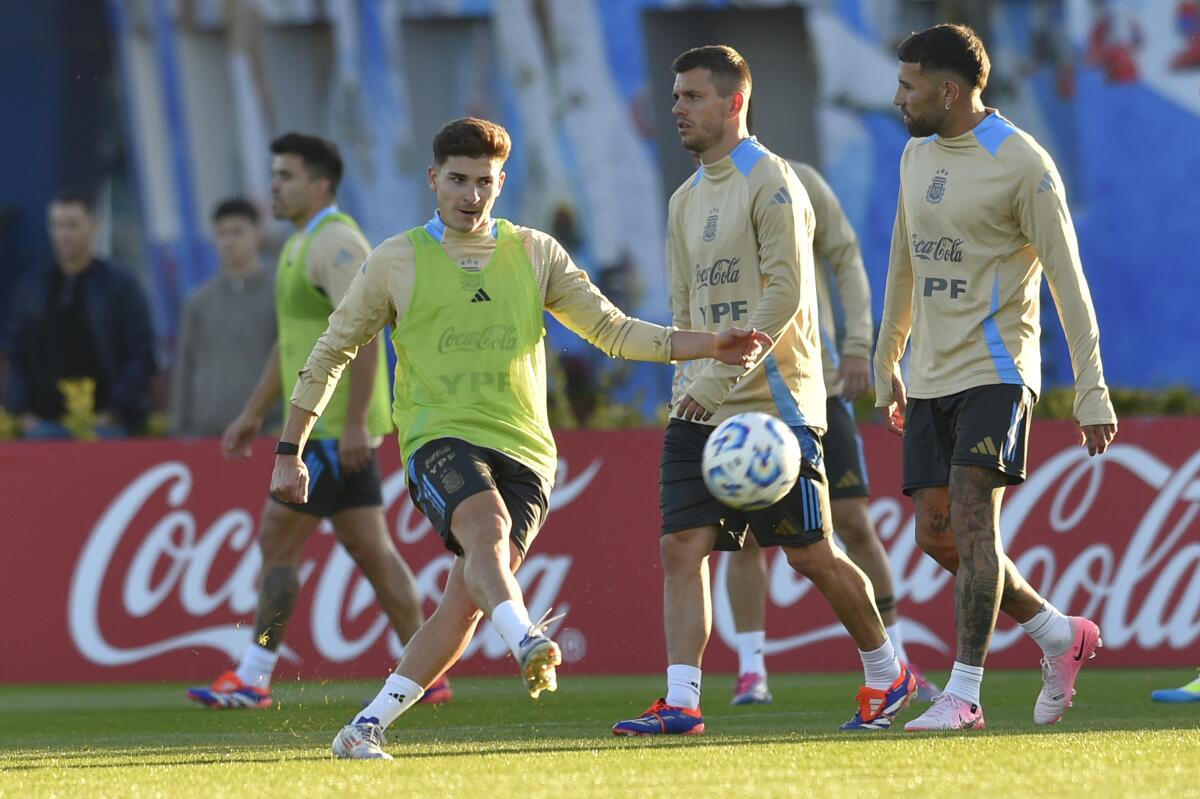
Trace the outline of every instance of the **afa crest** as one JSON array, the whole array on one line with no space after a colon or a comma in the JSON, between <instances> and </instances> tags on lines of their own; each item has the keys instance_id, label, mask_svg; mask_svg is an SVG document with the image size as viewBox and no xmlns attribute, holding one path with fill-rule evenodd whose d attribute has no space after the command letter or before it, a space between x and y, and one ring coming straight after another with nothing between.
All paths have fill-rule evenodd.
<instances>
[{"instance_id":1,"label":"afa crest","mask_svg":"<svg viewBox=\"0 0 1200 799\"><path fill-rule=\"evenodd\" d=\"M948 171L943 169L939 169L933 178L927 190L926 197L927 202L931 204L937 204L941 202L944 196L948 181Z\"/></svg>"},{"instance_id":2,"label":"afa crest","mask_svg":"<svg viewBox=\"0 0 1200 799\"><path fill-rule=\"evenodd\" d=\"M719 213L719 208L711 208L703 232L703 240L706 242L712 242L715 238L717 234L718 219Z\"/></svg>"}]
</instances>

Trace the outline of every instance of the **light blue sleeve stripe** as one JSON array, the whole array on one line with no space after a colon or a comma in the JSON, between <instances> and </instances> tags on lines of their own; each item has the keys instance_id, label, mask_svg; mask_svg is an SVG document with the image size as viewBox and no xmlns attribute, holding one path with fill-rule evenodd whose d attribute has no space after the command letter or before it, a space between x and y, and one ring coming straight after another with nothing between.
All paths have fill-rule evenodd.
<instances>
[{"instance_id":1,"label":"light blue sleeve stripe","mask_svg":"<svg viewBox=\"0 0 1200 799\"><path fill-rule=\"evenodd\" d=\"M330 204L317 213L307 224L305 228L306 235L311 235L325 218L339 210L336 204Z\"/></svg>"},{"instance_id":2,"label":"light blue sleeve stripe","mask_svg":"<svg viewBox=\"0 0 1200 799\"><path fill-rule=\"evenodd\" d=\"M989 314L983 321L984 336L992 359L1002 384L1008 384L1025 385L1014 361L1005 344L994 318L999 309L999 275L997 271L994 282L992 303Z\"/></svg>"},{"instance_id":3,"label":"light blue sleeve stripe","mask_svg":"<svg viewBox=\"0 0 1200 799\"><path fill-rule=\"evenodd\" d=\"M788 388L778 366L774 353L766 358L764 366L767 376L768 383L772 397L780 414L780 419L790 427L809 427L795 399Z\"/></svg>"},{"instance_id":4,"label":"light blue sleeve stripe","mask_svg":"<svg viewBox=\"0 0 1200 799\"><path fill-rule=\"evenodd\" d=\"M439 214L435 213L434 217L429 220L424 226L427 231L437 242L441 243L444 238L446 230L446 226Z\"/></svg>"},{"instance_id":5,"label":"light blue sleeve stripe","mask_svg":"<svg viewBox=\"0 0 1200 799\"><path fill-rule=\"evenodd\" d=\"M974 129L975 136L980 145L994 157L997 155L997 151L1004 141L1016 132L1015 126L1005 118L997 113L990 115Z\"/></svg>"},{"instance_id":6,"label":"light blue sleeve stripe","mask_svg":"<svg viewBox=\"0 0 1200 799\"><path fill-rule=\"evenodd\" d=\"M694 174L693 178L690 184L690 187L694 187L699 184L703 177L704 173L704 168L702 163L701 165Z\"/></svg>"},{"instance_id":7,"label":"light blue sleeve stripe","mask_svg":"<svg viewBox=\"0 0 1200 799\"><path fill-rule=\"evenodd\" d=\"M735 166L743 176L748 176L758 161L769 154L768 150L758 142L754 136L744 140L735 147L731 154L731 158Z\"/></svg>"}]
</instances>

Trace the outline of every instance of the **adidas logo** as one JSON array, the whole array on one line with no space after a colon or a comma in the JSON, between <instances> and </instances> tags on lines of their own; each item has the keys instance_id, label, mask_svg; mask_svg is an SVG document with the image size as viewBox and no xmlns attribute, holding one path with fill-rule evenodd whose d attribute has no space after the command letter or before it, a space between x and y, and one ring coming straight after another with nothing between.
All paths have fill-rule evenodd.
<instances>
[{"instance_id":1,"label":"adidas logo","mask_svg":"<svg viewBox=\"0 0 1200 799\"><path fill-rule=\"evenodd\" d=\"M789 204L792 202L790 195L785 186L780 188L774 195L770 204L772 205Z\"/></svg>"},{"instance_id":2,"label":"adidas logo","mask_svg":"<svg viewBox=\"0 0 1200 799\"><path fill-rule=\"evenodd\" d=\"M389 697L390 697L395 701L401 703L406 699L405 695L398 693L389 693Z\"/></svg>"},{"instance_id":3,"label":"adidas logo","mask_svg":"<svg viewBox=\"0 0 1200 799\"><path fill-rule=\"evenodd\" d=\"M1043 174L1036 193L1039 194L1054 190L1055 186L1054 180L1048 171Z\"/></svg>"},{"instance_id":4,"label":"adidas logo","mask_svg":"<svg viewBox=\"0 0 1200 799\"><path fill-rule=\"evenodd\" d=\"M849 488L861 485L861 482L857 475L852 471L847 471L835 486L838 488Z\"/></svg>"},{"instance_id":5,"label":"adidas logo","mask_svg":"<svg viewBox=\"0 0 1200 799\"><path fill-rule=\"evenodd\" d=\"M995 446L992 438L989 436L970 449L970 453L995 456L999 453Z\"/></svg>"},{"instance_id":6,"label":"adidas logo","mask_svg":"<svg viewBox=\"0 0 1200 799\"><path fill-rule=\"evenodd\" d=\"M484 302L489 302L493 300L484 289L480 288L475 293L470 301L471 303Z\"/></svg>"}]
</instances>

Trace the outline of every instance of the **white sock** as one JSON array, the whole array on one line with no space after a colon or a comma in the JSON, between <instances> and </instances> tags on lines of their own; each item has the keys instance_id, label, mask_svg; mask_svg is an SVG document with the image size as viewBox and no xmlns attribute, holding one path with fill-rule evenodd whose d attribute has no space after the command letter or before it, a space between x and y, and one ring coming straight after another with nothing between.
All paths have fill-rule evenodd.
<instances>
[{"instance_id":1,"label":"white sock","mask_svg":"<svg viewBox=\"0 0 1200 799\"><path fill-rule=\"evenodd\" d=\"M1069 619L1046 601L1038 613L1028 621L1020 624L1023 628L1039 645L1047 657L1055 657L1063 654L1071 648L1074 640L1074 634Z\"/></svg>"},{"instance_id":2,"label":"white sock","mask_svg":"<svg viewBox=\"0 0 1200 799\"><path fill-rule=\"evenodd\" d=\"M900 666L890 639L885 639L883 645L877 649L870 652L859 650L859 654L864 668L865 682L868 687L887 691L900 675Z\"/></svg>"},{"instance_id":3,"label":"white sock","mask_svg":"<svg viewBox=\"0 0 1200 799\"><path fill-rule=\"evenodd\" d=\"M896 656L901 662L907 664L909 660L904 645L899 620L896 624L886 627L886 633L893 646Z\"/></svg>"},{"instance_id":4,"label":"white sock","mask_svg":"<svg viewBox=\"0 0 1200 799\"><path fill-rule=\"evenodd\" d=\"M278 659L278 653L267 649L252 641L247 647L236 670L237 677L246 685L265 690L270 688L271 678Z\"/></svg>"},{"instance_id":5,"label":"white sock","mask_svg":"<svg viewBox=\"0 0 1200 799\"><path fill-rule=\"evenodd\" d=\"M532 623L527 610L521 600L506 600L495 607L490 619L495 628L502 638L508 645L514 657L518 656L520 643L532 627Z\"/></svg>"},{"instance_id":6,"label":"white sock","mask_svg":"<svg viewBox=\"0 0 1200 799\"><path fill-rule=\"evenodd\" d=\"M685 665L669 665L667 671L668 691L666 701L668 705L693 709L698 709L700 704L701 675L701 669Z\"/></svg>"},{"instance_id":7,"label":"white sock","mask_svg":"<svg viewBox=\"0 0 1200 799\"><path fill-rule=\"evenodd\" d=\"M766 678L767 672L765 666L763 651L765 642L765 631L760 630L737 633L735 639L739 662L739 677L752 672Z\"/></svg>"},{"instance_id":8,"label":"white sock","mask_svg":"<svg viewBox=\"0 0 1200 799\"><path fill-rule=\"evenodd\" d=\"M976 706L980 705L980 691L984 670L983 666L971 666L955 661L953 665L950 677L942 693L950 693Z\"/></svg>"},{"instance_id":9,"label":"white sock","mask_svg":"<svg viewBox=\"0 0 1200 799\"><path fill-rule=\"evenodd\" d=\"M420 699L424 692L423 688L412 680L397 673L392 673L388 677L383 688L365 709L356 716L354 724L373 720L385 729Z\"/></svg>"}]
</instances>

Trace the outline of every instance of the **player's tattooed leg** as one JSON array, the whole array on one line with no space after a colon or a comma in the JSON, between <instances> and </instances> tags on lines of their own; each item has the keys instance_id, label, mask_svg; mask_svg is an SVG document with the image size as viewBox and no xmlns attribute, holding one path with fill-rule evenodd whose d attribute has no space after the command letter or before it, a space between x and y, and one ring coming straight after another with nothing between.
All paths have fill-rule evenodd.
<instances>
[{"instance_id":1,"label":"player's tattooed leg","mask_svg":"<svg viewBox=\"0 0 1200 799\"><path fill-rule=\"evenodd\" d=\"M956 616L958 636L957 660L962 663L979 666L983 664L994 628L1005 578L1005 571L999 533L999 515L1005 480L1002 474L992 469L969 466L952 466L950 480L951 517L960 564L956 574Z\"/></svg>"},{"instance_id":2,"label":"player's tattooed leg","mask_svg":"<svg viewBox=\"0 0 1200 799\"><path fill-rule=\"evenodd\" d=\"M295 605L300 586L297 567L292 564L276 564L264 567L260 584L258 613L255 624L255 643L271 651L277 650Z\"/></svg>"}]
</instances>

